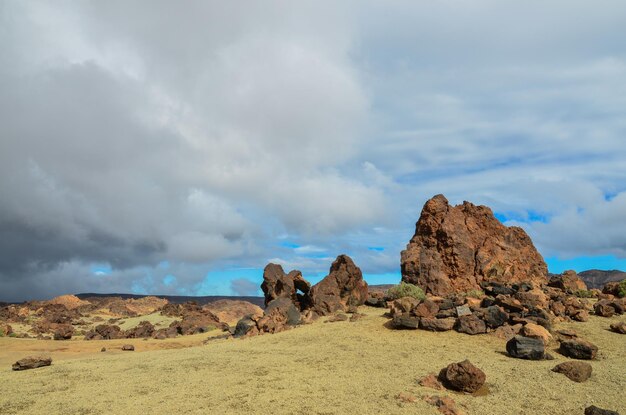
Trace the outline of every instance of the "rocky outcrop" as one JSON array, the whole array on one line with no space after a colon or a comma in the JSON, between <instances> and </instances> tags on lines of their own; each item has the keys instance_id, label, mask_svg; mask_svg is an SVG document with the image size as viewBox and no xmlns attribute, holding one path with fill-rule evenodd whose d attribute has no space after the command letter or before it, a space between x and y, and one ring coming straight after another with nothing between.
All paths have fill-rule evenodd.
<instances>
[{"instance_id":1,"label":"rocky outcrop","mask_svg":"<svg viewBox=\"0 0 626 415\"><path fill-rule=\"evenodd\" d=\"M120 339L125 337L123 332L118 325L109 325L103 324L97 326L85 334L85 340L103 340Z\"/></svg>"},{"instance_id":2,"label":"rocky outcrop","mask_svg":"<svg viewBox=\"0 0 626 415\"><path fill-rule=\"evenodd\" d=\"M71 338L74 333L74 329L72 325L68 324L59 324L61 325L57 325L56 329L54 330L53 339L56 340L67 340L71 339Z\"/></svg>"},{"instance_id":3,"label":"rocky outcrop","mask_svg":"<svg viewBox=\"0 0 626 415\"><path fill-rule=\"evenodd\" d=\"M546 282L547 274L547 267L542 257L534 247L531 240L524 230L518 227L506 227L497 220L490 209L484 206L476 206L468 202L458 206L450 206L444 195L438 195L426 202L416 226L415 234L401 255L402 280L419 286L427 292L436 295L445 295L456 292L467 292L481 289L480 284L485 281L491 281L510 284L516 282L531 282L538 286Z\"/></svg>"},{"instance_id":4,"label":"rocky outcrop","mask_svg":"<svg viewBox=\"0 0 626 415\"><path fill-rule=\"evenodd\" d=\"M234 331L234 337L252 336L265 333L275 333L289 329L301 323L302 317L300 312L292 301L288 298L283 297L276 299L269 303L262 316L254 315L250 315L242 318L237 324Z\"/></svg>"},{"instance_id":5,"label":"rocky outcrop","mask_svg":"<svg viewBox=\"0 0 626 415\"><path fill-rule=\"evenodd\" d=\"M292 270L286 275L281 265L270 263L265 267L263 275L263 282L261 286L265 297L265 303L266 307L272 301L278 298L288 298L300 309L308 308L308 294L311 287L310 283L304 279L300 271Z\"/></svg>"},{"instance_id":6,"label":"rocky outcrop","mask_svg":"<svg viewBox=\"0 0 626 415\"><path fill-rule=\"evenodd\" d=\"M354 264L351 258L346 255L339 255L331 266L329 275L312 287L309 294L313 310L319 315L327 315L339 311L346 311L349 306L358 306L364 304L368 297L368 288L367 284L363 279L361 269Z\"/></svg>"},{"instance_id":7,"label":"rocky outcrop","mask_svg":"<svg viewBox=\"0 0 626 415\"><path fill-rule=\"evenodd\" d=\"M218 317L219 320L230 324L234 324L246 315L257 315L259 316L263 314L263 309L258 306L247 301L225 299L224 299L205 304L204 309L208 310Z\"/></svg>"}]
</instances>

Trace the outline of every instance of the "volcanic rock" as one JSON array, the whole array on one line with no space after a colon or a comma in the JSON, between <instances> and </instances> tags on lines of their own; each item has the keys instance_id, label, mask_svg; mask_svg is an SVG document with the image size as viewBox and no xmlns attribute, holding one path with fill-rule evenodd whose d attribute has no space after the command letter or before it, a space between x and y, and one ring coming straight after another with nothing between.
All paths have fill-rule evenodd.
<instances>
[{"instance_id":1,"label":"volcanic rock","mask_svg":"<svg viewBox=\"0 0 626 415\"><path fill-rule=\"evenodd\" d=\"M437 295L445 295L457 292L467 292L481 289L480 284L485 281L492 281L504 283L523 282L532 282L536 287L546 282L547 267L543 259L524 230L518 227L506 227L499 222L488 207L474 205L468 202L452 207L443 195L438 195L426 202L416 226L415 234L401 255L402 280L419 286L427 292Z\"/></svg>"},{"instance_id":2,"label":"volcanic rock","mask_svg":"<svg viewBox=\"0 0 626 415\"><path fill-rule=\"evenodd\" d=\"M585 407L584 415L620 415L618 412L610 410L602 409L593 405L586 408Z\"/></svg>"},{"instance_id":3,"label":"volcanic rock","mask_svg":"<svg viewBox=\"0 0 626 415\"><path fill-rule=\"evenodd\" d=\"M559 275L553 275L548 282L548 286L557 288L567 292L573 293L577 291L587 291L587 286L583 280L578 276L576 272L572 270L568 270Z\"/></svg>"},{"instance_id":4,"label":"volcanic rock","mask_svg":"<svg viewBox=\"0 0 626 415\"><path fill-rule=\"evenodd\" d=\"M447 331L452 330L456 322L456 318L451 317L449 318L444 318L440 319L436 318L420 318L420 328L424 330L435 331Z\"/></svg>"},{"instance_id":5,"label":"volcanic rock","mask_svg":"<svg viewBox=\"0 0 626 415\"><path fill-rule=\"evenodd\" d=\"M624 321L616 323L610 325L610 328L613 332L621 334L626 334L626 322L622 322Z\"/></svg>"},{"instance_id":6,"label":"volcanic rock","mask_svg":"<svg viewBox=\"0 0 626 415\"><path fill-rule=\"evenodd\" d=\"M34 356L30 356L19 360L11 366L14 371L18 371L37 368L51 365L52 361L51 357Z\"/></svg>"},{"instance_id":7,"label":"volcanic rock","mask_svg":"<svg viewBox=\"0 0 626 415\"><path fill-rule=\"evenodd\" d=\"M222 299L206 304L203 308L213 313L220 321L230 323L235 323L247 315L252 315L263 316L263 310L258 306L247 301L234 300L226 299Z\"/></svg>"},{"instance_id":8,"label":"volcanic rock","mask_svg":"<svg viewBox=\"0 0 626 415\"><path fill-rule=\"evenodd\" d=\"M439 379L444 386L451 389L464 392L473 393L479 390L485 382L486 376L484 372L475 366L468 360L463 360L465 361L450 364L446 368L442 369L439 375Z\"/></svg>"},{"instance_id":9,"label":"volcanic rock","mask_svg":"<svg viewBox=\"0 0 626 415\"><path fill-rule=\"evenodd\" d=\"M490 306L486 308L483 314L483 319L487 325L491 328L495 328L499 327L503 325L507 322L509 318L509 314L504 311L498 306Z\"/></svg>"},{"instance_id":10,"label":"volcanic rock","mask_svg":"<svg viewBox=\"0 0 626 415\"><path fill-rule=\"evenodd\" d=\"M509 356L516 358L531 360L541 360L545 358L545 347L543 342L541 339L531 338L517 335L506 343L506 349Z\"/></svg>"},{"instance_id":11,"label":"volcanic rock","mask_svg":"<svg viewBox=\"0 0 626 415\"><path fill-rule=\"evenodd\" d=\"M122 346L121 350L124 351L134 351L135 349L136 348L132 345L130 344L126 344Z\"/></svg>"},{"instance_id":12,"label":"volcanic rock","mask_svg":"<svg viewBox=\"0 0 626 415\"><path fill-rule=\"evenodd\" d=\"M486 326L485 322L473 314L465 315L458 318L454 327L457 332L473 335L486 333Z\"/></svg>"},{"instance_id":13,"label":"volcanic rock","mask_svg":"<svg viewBox=\"0 0 626 415\"><path fill-rule=\"evenodd\" d=\"M400 314L393 317L392 323L395 328L418 329L420 322L420 318L415 316L410 315L408 314Z\"/></svg>"},{"instance_id":14,"label":"volcanic rock","mask_svg":"<svg viewBox=\"0 0 626 415\"><path fill-rule=\"evenodd\" d=\"M594 313L599 316L606 317L611 317L615 314L616 310L615 309L609 300L600 300L594 304Z\"/></svg>"},{"instance_id":15,"label":"volcanic rock","mask_svg":"<svg viewBox=\"0 0 626 415\"><path fill-rule=\"evenodd\" d=\"M54 332L53 337L54 340L67 340L71 339L71 338L74 333L74 329L72 325L68 324L60 324L62 325L57 325L57 326Z\"/></svg>"},{"instance_id":16,"label":"volcanic rock","mask_svg":"<svg viewBox=\"0 0 626 415\"><path fill-rule=\"evenodd\" d=\"M320 315L327 315L339 311L345 311L349 305L359 306L363 304L368 296L368 290L367 283L363 280L361 271L347 255L340 255L332 264L328 275L309 290L313 310Z\"/></svg>"},{"instance_id":17,"label":"volcanic rock","mask_svg":"<svg viewBox=\"0 0 626 415\"><path fill-rule=\"evenodd\" d=\"M412 297L404 297L391 301L389 304L390 309L389 314L393 317L397 315L401 315L407 313L409 313L420 304L420 301Z\"/></svg>"},{"instance_id":18,"label":"volcanic rock","mask_svg":"<svg viewBox=\"0 0 626 415\"><path fill-rule=\"evenodd\" d=\"M264 293L266 306L272 301L278 298L288 298L300 309L304 309L309 304L300 304L300 299L305 297L298 298L298 290L304 297L308 294L311 287L309 282L304 279L300 271L292 270L286 275L281 265L270 263L265 267L263 275L263 282L261 286Z\"/></svg>"},{"instance_id":19,"label":"volcanic rock","mask_svg":"<svg viewBox=\"0 0 626 415\"><path fill-rule=\"evenodd\" d=\"M97 326L85 334L85 340L102 340L119 339L124 338L124 334L120 327L116 325L109 325L103 324Z\"/></svg>"},{"instance_id":20,"label":"volcanic rock","mask_svg":"<svg viewBox=\"0 0 626 415\"><path fill-rule=\"evenodd\" d=\"M437 303L428 298L427 298L414 308L412 312L415 316L420 317L431 318L436 316L440 309Z\"/></svg>"},{"instance_id":21,"label":"volcanic rock","mask_svg":"<svg viewBox=\"0 0 626 415\"><path fill-rule=\"evenodd\" d=\"M588 341L578 338L572 338L574 339L565 340L561 341L560 345L559 352L565 356L576 359L590 360L595 358L598 350L597 346L596 346Z\"/></svg>"},{"instance_id":22,"label":"volcanic rock","mask_svg":"<svg viewBox=\"0 0 626 415\"><path fill-rule=\"evenodd\" d=\"M255 335L259 333L256 323L253 316L247 316L238 321L233 334L233 337L239 338L239 337Z\"/></svg>"},{"instance_id":23,"label":"volcanic rock","mask_svg":"<svg viewBox=\"0 0 626 415\"><path fill-rule=\"evenodd\" d=\"M531 323L526 323L522 328L520 332L521 335L526 337L540 339L546 346L552 338L550 332L543 327L537 324Z\"/></svg>"},{"instance_id":24,"label":"volcanic rock","mask_svg":"<svg viewBox=\"0 0 626 415\"><path fill-rule=\"evenodd\" d=\"M347 321L350 319L349 318L346 314L340 313L339 313L329 317L326 321L326 323L339 322L343 321Z\"/></svg>"},{"instance_id":25,"label":"volcanic rock","mask_svg":"<svg viewBox=\"0 0 626 415\"><path fill-rule=\"evenodd\" d=\"M270 302L264 313L264 316L257 320L257 327L260 332L274 333L279 332L300 324L301 320L301 316L300 312L291 300L283 297L284 298L278 298Z\"/></svg>"},{"instance_id":26,"label":"volcanic rock","mask_svg":"<svg viewBox=\"0 0 626 415\"><path fill-rule=\"evenodd\" d=\"M443 390L444 388L443 386L435 374L432 373L419 380L418 384L421 386L433 389L439 390Z\"/></svg>"},{"instance_id":27,"label":"volcanic rock","mask_svg":"<svg viewBox=\"0 0 626 415\"><path fill-rule=\"evenodd\" d=\"M39 367L48 366L52 365L52 360L50 357L36 356L29 356L19 360L12 365L13 370L20 370L35 369Z\"/></svg>"},{"instance_id":28,"label":"volcanic rock","mask_svg":"<svg viewBox=\"0 0 626 415\"><path fill-rule=\"evenodd\" d=\"M127 338L146 338L153 337L156 331L154 326L148 321L141 321L139 325L132 329L126 331L125 336Z\"/></svg>"},{"instance_id":29,"label":"volcanic rock","mask_svg":"<svg viewBox=\"0 0 626 415\"><path fill-rule=\"evenodd\" d=\"M2 332L2 335L7 336L11 335L13 332L13 327L8 324L0 324L0 332Z\"/></svg>"},{"instance_id":30,"label":"volcanic rock","mask_svg":"<svg viewBox=\"0 0 626 415\"><path fill-rule=\"evenodd\" d=\"M552 369L554 372L563 374L571 380L575 382L583 382L587 380L591 376L592 370L592 366L588 363L584 362L572 361L568 361L559 364Z\"/></svg>"}]
</instances>

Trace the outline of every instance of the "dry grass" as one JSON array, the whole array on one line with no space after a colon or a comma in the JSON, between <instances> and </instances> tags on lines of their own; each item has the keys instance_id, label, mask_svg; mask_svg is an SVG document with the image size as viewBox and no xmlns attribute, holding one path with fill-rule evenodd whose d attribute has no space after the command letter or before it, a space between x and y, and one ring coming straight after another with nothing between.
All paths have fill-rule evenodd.
<instances>
[{"instance_id":1,"label":"dry grass","mask_svg":"<svg viewBox=\"0 0 626 415\"><path fill-rule=\"evenodd\" d=\"M402 403L394 397L402 391L419 397L441 393L418 386L416 380L450 363L468 358L486 372L490 395L477 397L447 392L467 414L582 414L585 407L592 404L625 413L626 336L611 333L606 330L613 319L591 318L590 323L567 324L599 346L602 353L601 359L592 362L594 373L586 383L578 384L549 369L566 359L555 353L555 361L530 362L512 359L503 354L504 342L490 336L468 336L452 332L392 331L385 328L381 310L364 308L368 316L358 322L318 323L282 333L241 340L217 340L206 345L174 350L150 350L176 344L190 346L201 342L207 335L167 340L85 342L81 341L55 342L0 338L0 414L107 414L111 413L142 414L148 413L275 414L438 414L436 410L420 400L415 403ZM52 351L53 366L25 372L11 372L9 362L15 359L17 349L25 355L39 349L45 350L54 347L68 347L68 351ZM123 343L135 343L137 353L98 352L104 343L108 349Z\"/></svg>"}]
</instances>

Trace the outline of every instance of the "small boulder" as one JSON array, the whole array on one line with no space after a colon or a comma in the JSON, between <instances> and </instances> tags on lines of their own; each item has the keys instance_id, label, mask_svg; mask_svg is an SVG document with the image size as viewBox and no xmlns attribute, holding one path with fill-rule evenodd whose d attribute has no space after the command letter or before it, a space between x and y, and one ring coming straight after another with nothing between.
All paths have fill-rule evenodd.
<instances>
[{"instance_id":1,"label":"small boulder","mask_svg":"<svg viewBox=\"0 0 626 415\"><path fill-rule=\"evenodd\" d=\"M521 328L520 334L526 337L535 338L539 339L546 345L552 340L552 336L548 330L541 326L537 324L532 323L528 323Z\"/></svg>"},{"instance_id":2,"label":"small boulder","mask_svg":"<svg viewBox=\"0 0 626 415\"><path fill-rule=\"evenodd\" d=\"M101 350L101 352L105 352L108 350L104 347L102 347Z\"/></svg>"},{"instance_id":3,"label":"small boulder","mask_svg":"<svg viewBox=\"0 0 626 415\"><path fill-rule=\"evenodd\" d=\"M446 368L442 369L439 375L439 380L446 388L469 393L473 393L479 390L484 385L486 378L485 373L474 365L468 360L463 360L465 361L450 364Z\"/></svg>"},{"instance_id":4,"label":"small boulder","mask_svg":"<svg viewBox=\"0 0 626 415\"><path fill-rule=\"evenodd\" d=\"M486 333L486 326L485 322L473 314L465 315L458 318L456 322L454 327L457 332L473 335L479 334Z\"/></svg>"},{"instance_id":5,"label":"small boulder","mask_svg":"<svg viewBox=\"0 0 626 415\"><path fill-rule=\"evenodd\" d=\"M615 308L613 306L609 300L600 300L594 304L594 311L595 315L605 317L612 317L616 312Z\"/></svg>"},{"instance_id":6,"label":"small boulder","mask_svg":"<svg viewBox=\"0 0 626 415\"><path fill-rule=\"evenodd\" d=\"M326 321L326 323L339 322L343 321L347 321L349 318L346 314L340 313L339 313L329 317Z\"/></svg>"},{"instance_id":7,"label":"small boulder","mask_svg":"<svg viewBox=\"0 0 626 415\"><path fill-rule=\"evenodd\" d=\"M233 335L233 337L239 338L240 337L253 335L258 334L258 329L255 321L252 316L246 316L239 320L235 328Z\"/></svg>"},{"instance_id":8,"label":"small boulder","mask_svg":"<svg viewBox=\"0 0 626 415\"><path fill-rule=\"evenodd\" d=\"M74 329L72 325L70 324L59 324L56 328L53 335L53 339L56 340L67 340L71 339L73 334L74 334Z\"/></svg>"},{"instance_id":9,"label":"small boulder","mask_svg":"<svg viewBox=\"0 0 626 415\"><path fill-rule=\"evenodd\" d=\"M418 329L420 322L420 318L418 317L412 316L408 314L404 314L400 315L396 315L392 320L392 324L395 328L404 329Z\"/></svg>"},{"instance_id":10,"label":"small boulder","mask_svg":"<svg viewBox=\"0 0 626 415\"><path fill-rule=\"evenodd\" d=\"M621 334L626 334L626 322L622 322L624 321L616 323L610 325L610 328L613 332Z\"/></svg>"},{"instance_id":11,"label":"small boulder","mask_svg":"<svg viewBox=\"0 0 626 415\"><path fill-rule=\"evenodd\" d=\"M593 405L588 407L585 410L584 415L619 415L619 413L615 411L610 410L602 409Z\"/></svg>"},{"instance_id":12,"label":"small boulder","mask_svg":"<svg viewBox=\"0 0 626 415\"><path fill-rule=\"evenodd\" d=\"M543 341L537 338L533 338L517 335L509 340L506 345L507 352L511 357L530 360L541 360L545 358L545 347Z\"/></svg>"},{"instance_id":13,"label":"small boulder","mask_svg":"<svg viewBox=\"0 0 626 415\"><path fill-rule=\"evenodd\" d=\"M424 330L435 331L448 331L453 329L456 319L454 318L445 318L441 319L433 318L421 318L420 321L420 328Z\"/></svg>"},{"instance_id":14,"label":"small boulder","mask_svg":"<svg viewBox=\"0 0 626 415\"><path fill-rule=\"evenodd\" d=\"M552 369L553 372L559 373L563 374L571 380L575 382L583 382L587 380L591 376L592 372L592 367L589 363L576 361L567 361L559 364Z\"/></svg>"},{"instance_id":15,"label":"small boulder","mask_svg":"<svg viewBox=\"0 0 626 415\"><path fill-rule=\"evenodd\" d=\"M130 344L126 344L122 346L121 350L124 351L134 351L135 349L136 348L132 345Z\"/></svg>"},{"instance_id":16,"label":"small boulder","mask_svg":"<svg viewBox=\"0 0 626 415\"><path fill-rule=\"evenodd\" d=\"M483 314L483 319L487 325L491 328L495 328L499 327L503 325L507 322L509 318L509 314L504 311L498 306L493 305L488 307Z\"/></svg>"},{"instance_id":17,"label":"small boulder","mask_svg":"<svg viewBox=\"0 0 626 415\"><path fill-rule=\"evenodd\" d=\"M559 352L565 356L576 359L590 360L595 358L598 350L597 346L596 346L588 341L578 338L561 341L560 345Z\"/></svg>"},{"instance_id":18,"label":"small boulder","mask_svg":"<svg viewBox=\"0 0 626 415\"><path fill-rule=\"evenodd\" d=\"M49 357L35 356L30 356L19 360L11 366L14 371L19 371L24 370L33 369L46 366L50 366L53 360Z\"/></svg>"},{"instance_id":19,"label":"small boulder","mask_svg":"<svg viewBox=\"0 0 626 415\"><path fill-rule=\"evenodd\" d=\"M421 317L430 318L435 317L439 311L440 308L438 304L430 299L427 298L417 306L415 308L413 311L413 314L418 317L423 318Z\"/></svg>"},{"instance_id":20,"label":"small boulder","mask_svg":"<svg viewBox=\"0 0 626 415\"><path fill-rule=\"evenodd\" d=\"M390 309L389 313L392 317L403 314L408 313L418 306L419 300L412 297L405 297L399 298L390 302L389 305Z\"/></svg>"}]
</instances>

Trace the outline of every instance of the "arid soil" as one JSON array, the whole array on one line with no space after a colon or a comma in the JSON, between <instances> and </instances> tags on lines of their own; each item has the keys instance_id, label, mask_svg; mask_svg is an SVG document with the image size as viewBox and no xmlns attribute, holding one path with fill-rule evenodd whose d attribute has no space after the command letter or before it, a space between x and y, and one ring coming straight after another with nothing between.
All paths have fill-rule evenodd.
<instances>
[{"instance_id":1,"label":"arid soil","mask_svg":"<svg viewBox=\"0 0 626 415\"><path fill-rule=\"evenodd\" d=\"M220 331L162 340L127 339L103 341L72 340L60 342L30 339L0 338L0 413L5 414L214 413L227 414L439 414L435 408L422 400L430 395L451 396L465 414L582 414L585 407L593 404L626 413L624 394L626 387L626 346L624 336L608 331L609 324L625 320L624 316L602 318L593 316L585 323L558 323L556 329L571 328L598 345L600 357L592 361L593 375L584 383L576 383L550 370L557 364L569 360L556 352L557 343L548 347L555 360L527 361L508 357L505 353L505 341L490 335L470 336L452 331L440 333L417 330L390 330L385 327L384 309L359 307L366 316L355 322L323 323L328 318L276 334L239 339L213 340L202 344L207 337L221 335ZM477 396L429 389L418 385L417 381L430 373L436 373L447 364L468 359L485 372L488 391ZM53 366L20 372L11 372L10 362L33 352L50 354L53 359ZM127 343L134 344L136 352L123 352L118 348ZM398 399L399 393L417 398L414 403Z\"/></svg>"}]
</instances>

